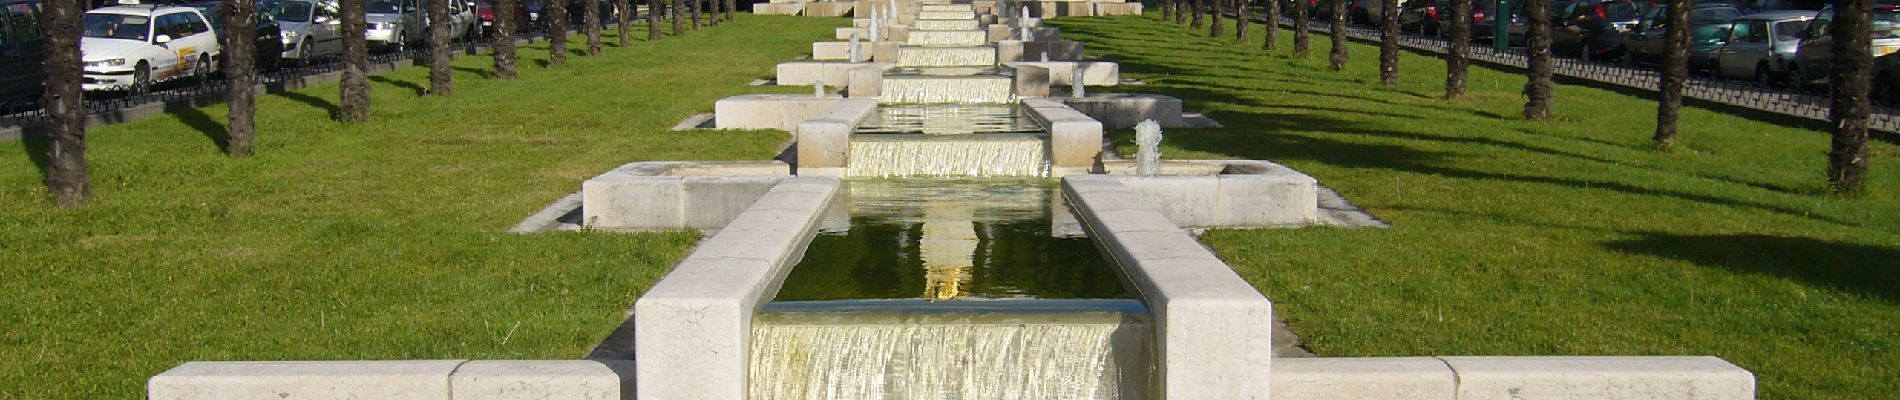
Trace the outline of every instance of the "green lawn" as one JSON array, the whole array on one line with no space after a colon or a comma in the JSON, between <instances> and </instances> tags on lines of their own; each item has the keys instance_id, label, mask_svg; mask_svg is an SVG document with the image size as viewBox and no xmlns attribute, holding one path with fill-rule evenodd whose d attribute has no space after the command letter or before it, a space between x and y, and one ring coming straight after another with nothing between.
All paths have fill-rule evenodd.
<instances>
[{"instance_id":1,"label":"green lawn","mask_svg":"<svg viewBox=\"0 0 1900 400\"><path fill-rule=\"evenodd\" d=\"M1324 356L1469 355L1716 355L1757 373L1763 398L1885 398L1900 392L1900 174L1892 168L1900 149L1885 143L1874 146L1876 164L1865 195L1849 198L1826 195L1824 188L1825 133L1770 125L1699 109L1684 110L1680 145L1672 153L1657 152L1648 144L1656 106L1652 100L1571 85L1556 90L1557 123L1522 121L1521 75L1474 68L1468 100L1443 102L1443 62L1408 52L1401 61L1402 85L1377 85L1377 47L1353 44L1349 70L1331 73L1326 66L1327 39L1316 34L1311 60L1290 60L1291 31L1281 31L1281 50L1270 55L1260 49L1260 25L1243 46L1149 16L1051 20L1067 38L1087 42L1089 55L1120 61L1123 74L1149 83L1103 90L1161 93L1182 97L1190 110L1203 110L1229 128L1169 131L1163 157L1268 159L1302 170L1393 225L1390 229L1227 230L1210 232L1203 238L1270 298L1312 349ZM1115 136L1126 145L1133 135L1122 131Z\"/></svg>"},{"instance_id":2,"label":"green lawn","mask_svg":"<svg viewBox=\"0 0 1900 400\"><path fill-rule=\"evenodd\" d=\"M766 159L787 136L784 132L671 132L666 129L692 113L709 111L717 98L753 91L804 90L746 86L849 20L741 15L738 22L654 43L618 48L611 37L603 57L573 57L565 70L542 69L547 41L524 48L521 80L482 80L492 61L486 56L459 58L454 98L418 97L427 80L424 67L373 77L373 122L356 126L329 122L337 88L331 85L261 98L259 155L246 159L227 159L212 140L224 119L221 106L91 130L89 158L93 161L94 205L67 211L50 207L28 142L0 146L0 292L9 297L0 308L0 399L143 398L144 379L187 360L414 359L441 358L577 358L619 324L634 299L697 239L696 234L507 234L502 231L601 172L634 160Z\"/></svg>"}]
</instances>

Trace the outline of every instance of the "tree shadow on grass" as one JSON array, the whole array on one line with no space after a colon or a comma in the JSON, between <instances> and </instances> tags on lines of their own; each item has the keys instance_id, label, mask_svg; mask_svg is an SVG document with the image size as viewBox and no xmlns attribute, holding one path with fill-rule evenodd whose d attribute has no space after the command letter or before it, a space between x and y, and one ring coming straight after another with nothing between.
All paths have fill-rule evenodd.
<instances>
[{"instance_id":1,"label":"tree shadow on grass","mask_svg":"<svg viewBox=\"0 0 1900 400\"><path fill-rule=\"evenodd\" d=\"M340 106L327 100L299 92L291 91L274 93L276 95L308 105L325 110L330 118L335 119L340 115Z\"/></svg>"},{"instance_id":2,"label":"tree shadow on grass","mask_svg":"<svg viewBox=\"0 0 1900 400\"><path fill-rule=\"evenodd\" d=\"M50 145L50 138L44 125L36 124L22 127L18 141L29 158L44 179L46 170L52 161L47 152Z\"/></svg>"},{"instance_id":3,"label":"tree shadow on grass","mask_svg":"<svg viewBox=\"0 0 1900 400\"><path fill-rule=\"evenodd\" d=\"M173 112L181 122L202 134L223 152L228 153L229 131L226 125L214 119L200 108L194 107L181 107Z\"/></svg>"},{"instance_id":4,"label":"tree shadow on grass","mask_svg":"<svg viewBox=\"0 0 1900 400\"><path fill-rule=\"evenodd\" d=\"M386 84L410 90L417 96L423 96L427 94L427 88L417 83L403 80L396 80L378 75L373 75L368 78L372 82Z\"/></svg>"},{"instance_id":5,"label":"tree shadow on grass","mask_svg":"<svg viewBox=\"0 0 1900 400\"><path fill-rule=\"evenodd\" d=\"M1642 238L1604 243L1604 247L1613 250L1676 259L1707 267L1720 268L1740 272L1770 275L1802 281L1811 285L1900 302L1900 248L1831 241L1811 238L1774 236L1753 234L1707 235L1687 235L1651 232L1642 234Z\"/></svg>"},{"instance_id":6,"label":"tree shadow on grass","mask_svg":"<svg viewBox=\"0 0 1900 400\"><path fill-rule=\"evenodd\" d=\"M492 79L496 76L492 70L472 67L462 67L458 66L452 68L456 71L474 74L484 79Z\"/></svg>"}]
</instances>

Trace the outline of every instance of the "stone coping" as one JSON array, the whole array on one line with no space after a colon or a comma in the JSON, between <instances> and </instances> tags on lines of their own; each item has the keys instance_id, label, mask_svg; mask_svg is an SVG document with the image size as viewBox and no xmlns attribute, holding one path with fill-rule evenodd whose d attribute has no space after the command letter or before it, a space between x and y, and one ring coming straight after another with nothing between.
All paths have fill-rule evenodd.
<instances>
[{"instance_id":1,"label":"stone coping","mask_svg":"<svg viewBox=\"0 0 1900 400\"><path fill-rule=\"evenodd\" d=\"M1153 312L1159 353L1156 367L1161 398L1176 399L1269 399L1272 304L1212 253L1167 218L1153 202L1125 186L1114 176L1071 176L1063 179L1063 189L1084 227Z\"/></svg>"},{"instance_id":2,"label":"stone coping","mask_svg":"<svg viewBox=\"0 0 1900 400\"><path fill-rule=\"evenodd\" d=\"M1050 159L1053 170L1087 170L1100 162L1103 136L1103 125L1098 121L1060 102L1046 98L1025 98L1021 103L1031 116L1048 129L1050 140ZM1024 66L1023 70L1035 70L1040 68Z\"/></svg>"},{"instance_id":3,"label":"stone coping","mask_svg":"<svg viewBox=\"0 0 1900 400\"><path fill-rule=\"evenodd\" d=\"M634 304L636 362L638 366L639 397L643 399L740 399L746 396L752 316L774 296L789 270L799 261L841 186L836 178L785 177L717 234L705 240Z\"/></svg>"},{"instance_id":4,"label":"stone coping","mask_svg":"<svg viewBox=\"0 0 1900 400\"><path fill-rule=\"evenodd\" d=\"M828 93L822 96L810 94L751 94L728 97L716 101L712 118L714 127L720 129L775 129L788 131L795 128L798 123L810 118L828 108L844 96ZM841 77L838 83L829 86L834 87L844 84ZM811 76L804 79L816 79Z\"/></svg>"},{"instance_id":5,"label":"stone coping","mask_svg":"<svg viewBox=\"0 0 1900 400\"><path fill-rule=\"evenodd\" d=\"M871 98L846 98L836 103L818 116L800 123L796 131L797 175L822 175L833 176L840 175L848 164L850 135L860 123L874 111L878 100Z\"/></svg>"},{"instance_id":6,"label":"stone coping","mask_svg":"<svg viewBox=\"0 0 1900 400\"><path fill-rule=\"evenodd\" d=\"M777 161L749 161L745 162L637 162L627 164L582 182L580 225L586 228L608 230L632 230L721 229L783 179L790 176L790 165Z\"/></svg>"},{"instance_id":7,"label":"stone coping","mask_svg":"<svg viewBox=\"0 0 1900 400\"><path fill-rule=\"evenodd\" d=\"M1296 227L1320 223L1318 180L1294 170L1268 161L1248 160L1179 160L1163 163L1160 175L1144 176L1132 175L1133 162L1103 163L1110 173L1101 177L1115 180L1154 203L1170 221L1181 227L1198 228Z\"/></svg>"},{"instance_id":8,"label":"stone coping","mask_svg":"<svg viewBox=\"0 0 1900 400\"><path fill-rule=\"evenodd\" d=\"M361 399L472 400L537 399L630 400L634 398L632 361L558 360L391 360L387 361L323 361L187 362L151 378L148 383L148 400Z\"/></svg>"},{"instance_id":9,"label":"stone coping","mask_svg":"<svg viewBox=\"0 0 1900 400\"><path fill-rule=\"evenodd\" d=\"M1276 359L1272 376L1273 391L1277 397L1318 400L1382 398L1430 400L1549 399L1648 399L1739 400L1755 398L1755 380L1752 373L1719 358L1700 356L1648 356L1588 357L1429 357Z\"/></svg>"}]
</instances>

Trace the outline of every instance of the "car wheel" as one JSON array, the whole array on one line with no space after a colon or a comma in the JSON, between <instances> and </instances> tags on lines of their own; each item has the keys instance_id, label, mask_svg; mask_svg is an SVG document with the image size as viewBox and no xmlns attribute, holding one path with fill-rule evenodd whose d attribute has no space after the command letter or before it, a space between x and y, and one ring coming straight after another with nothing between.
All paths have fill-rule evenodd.
<instances>
[{"instance_id":1,"label":"car wheel","mask_svg":"<svg viewBox=\"0 0 1900 400\"><path fill-rule=\"evenodd\" d=\"M199 61L193 71L193 80L197 83L202 83L209 80L212 72L211 69L211 64L209 56L201 54L199 57Z\"/></svg>"},{"instance_id":2,"label":"car wheel","mask_svg":"<svg viewBox=\"0 0 1900 400\"><path fill-rule=\"evenodd\" d=\"M1581 44L1579 50L1578 59L1585 61L1595 61L1594 57L1594 53L1590 45L1586 43L1587 44Z\"/></svg>"},{"instance_id":3,"label":"car wheel","mask_svg":"<svg viewBox=\"0 0 1900 400\"><path fill-rule=\"evenodd\" d=\"M1635 56L1625 47L1620 49L1619 52L1621 55L1618 59L1625 67L1635 67L1637 63L1636 64Z\"/></svg>"},{"instance_id":4,"label":"car wheel","mask_svg":"<svg viewBox=\"0 0 1900 400\"><path fill-rule=\"evenodd\" d=\"M136 66L134 71L133 78L134 82L129 90L132 94L143 94L148 92L151 85L151 73L149 64L141 60Z\"/></svg>"},{"instance_id":5,"label":"car wheel","mask_svg":"<svg viewBox=\"0 0 1900 400\"><path fill-rule=\"evenodd\" d=\"M1772 88L1777 86L1773 75L1766 65L1759 65L1755 68L1754 75L1754 79L1757 84L1764 88Z\"/></svg>"}]
</instances>

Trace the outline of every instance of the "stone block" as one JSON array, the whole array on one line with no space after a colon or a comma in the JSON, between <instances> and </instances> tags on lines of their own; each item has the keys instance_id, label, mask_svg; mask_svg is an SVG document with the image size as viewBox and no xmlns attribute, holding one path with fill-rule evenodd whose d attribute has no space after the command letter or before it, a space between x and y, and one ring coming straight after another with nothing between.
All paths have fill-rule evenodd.
<instances>
[{"instance_id":1,"label":"stone block","mask_svg":"<svg viewBox=\"0 0 1900 400\"><path fill-rule=\"evenodd\" d=\"M866 66L853 69L849 73L849 80L848 97L855 98L877 98L882 90L882 81L885 68L874 66Z\"/></svg>"},{"instance_id":2,"label":"stone block","mask_svg":"<svg viewBox=\"0 0 1900 400\"><path fill-rule=\"evenodd\" d=\"M1035 97L1048 97L1051 77L1048 69L1038 66L1018 65L1013 67L1015 72L1014 79L1014 95L1020 98Z\"/></svg>"},{"instance_id":3,"label":"stone block","mask_svg":"<svg viewBox=\"0 0 1900 400\"><path fill-rule=\"evenodd\" d=\"M834 94L819 97L807 94L756 94L728 97L715 102L714 122L716 127L722 129L777 129L789 131L796 128L797 124L818 114L842 98ZM842 79L828 80L833 87L846 81ZM781 76L787 76L785 65L780 65ZM810 75L798 77L810 84ZM804 63L808 65L823 63Z\"/></svg>"},{"instance_id":4,"label":"stone block","mask_svg":"<svg viewBox=\"0 0 1900 400\"><path fill-rule=\"evenodd\" d=\"M1141 15L1143 11L1143 4L1139 2L1116 3L1100 2L1093 2L1094 16L1112 16Z\"/></svg>"},{"instance_id":5,"label":"stone block","mask_svg":"<svg viewBox=\"0 0 1900 400\"><path fill-rule=\"evenodd\" d=\"M1395 358L1280 358L1275 360L1272 372L1273 397L1277 399L1329 400L1385 399L1454 400L1457 377L1443 361L1430 357L1399 357Z\"/></svg>"},{"instance_id":6,"label":"stone block","mask_svg":"<svg viewBox=\"0 0 1900 400\"><path fill-rule=\"evenodd\" d=\"M776 68L776 84L780 86L810 86L822 80L828 87L833 88L848 84L848 73L851 69L871 64L867 62L855 63L840 61L800 61L780 63Z\"/></svg>"},{"instance_id":7,"label":"stone block","mask_svg":"<svg viewBox=\"0 0 1900 400\"><path fill-rule=\"evenodd\" d=\"M1441 357L1458 375L1457 398L1462 400L1521 399L1655 399L1732 400L1755 399L1755 377L1746 370L1715 357Z\"/></svg>"},{"instance_id":8,"label":"stone block","mask_svg":"<svg viewBox=\"0 0 1900 400\"><path fill-rule=\"evenodd\" d=\"M148 400L240 400L293 398L298 399L343 399L450 400L450 375L464 362L460 360L417 360L413 361L357 361L335 362L311 361L221 362L188 362L151 378L148 383Z\"/></svg>"},{"instance_id":9,"label":"stone block","mask_svg":"<svg viewBox=\"0 0 1900 400\"><path fill-rule=\"evenodd\" d=\"M803 122L798 126L796 143L799 163L798 167L803 174L803 168L841 168L847 165L849 150L849 136L855 128L876 106L878 100L865 98L850 98L839 102L818 117Z\"/></svg>"},{"instance_id":10,"label":"stone block","mask_svg":"<svg viewBox=\"0 0 1900 400\"><path fill-rule=\"evenodd\" d=\"M748 176L690 176L681 178L683 191L686 195L681 201L682 223L685 227L697 229L722 229L764 195L780 181L782 177Z\"/></svg>"},{"instance_id":11,"label":"stone block","mask_svg":"<svg viewBox=\"0 0 1900 400\"><path fill-rule=\"evenodd\" d=\"M849 61L850 42L845 41L838 41L828 42L823 41L812 43L812 58L815 60L824 60Z\"/></svg>"},{"instance_id":12,"label":"stone block","mask_svg":"<svg viewBox=\"0 0 1900 400\"><path fill-rule=\"evenodd\" d=\"M994 43L1005 40L1009 40L1013 38L1013 28L1005 24L988 24L985 28L989 42Z\"/></svg>"},{"instance_id":13,"label":"stone block","mask_svg":"<svg viewBox=\"0 0 1900 400\"><path fill-rule=\"evenodd\" d=\"M1014 63L1024 65L1033 65L1049 69L1052 85L1066 86L1071 84L1074 69L1080 67L1083 71L1083 82L1088 86L1114 86L1119 84L1119 66L1116 62L1096 61L1058 61L1040 62L1040 54L1024 54L1025 61Z\"/></svg>"},{"instance_id":14,"label":"stone block","mask_svg":"<svg viewBox=\"0 0 1900 400\"><path fill-rule=\"evenodd\" d=\"M849 15L853 10L855 3L847 2L812 2L805 4L804 13L805 16L819 17L843 17Z\"/></svg>"},{"instance_id":15,"label":"stone block","mask_svg":"<svg viewBox=\"0 0 1900 400\"><path fill-rule=\"evenodd\" d=\"M868 40L870 36L869 34L868 27L842 27L834 29L834 38L838 40L843 40L848 41L853 34L857 35L862 40Z\"/></svg>"},{"instance_id":16,"label":"stone block","mask_svg":"<svg viewBox=\"0 0 1900 400\"><path fill-rule=\"evenodd\" d=\"M1040 61L1040 54L1047 52L1051 61L1079 61L1084 59L1083 43L1064 40L1056 41L1035 41L1022 43L1022 54L1026 57L1033 56L1035 61ZM1014 61L1029 61L1032 59L1019 59Z\"/></svg>"},{"instance_id":17,"label":"stone block","mask_svg":"<svg viewBox=\"0 0 1900 400\"><path fill-rule=\"evenodd\" d=\"M1025 48L1023 41L1012 39L1004 39L995 42L997 58L999 64L1024 61L1023 57Z\"/></svg>"},{"instance_id":18,"label":"stone block","mask_svg":"<svg viewBox=\"0 0 1900 400\"><path fill-rule=\"evenodd\" d=\"M557 360L537 361L515 360L478 360L467 362L454 372L450 383L454 400L528 400L551 399L596 400L630 400L634 398L635 372L631 361Z\"/></svg>"},{"instance_id":19,"label":"stone block","mask_svg":"<svg viewBox=\"0 0 1900 400\"><path fill-rule=\"evenodd\" d=\"M870 48L872 51L871 58L880 63L895 66L899 59L903 42L899 41L880 41Z\"/></svg>"},{"instance_id":20,"label":"stone block","mask_svg":"<svg viewBox=\"0 0 1900 400\"><path fill-rule=\"evenodd\" d=\"M752 12L757 15L798 15L804 10L805 4L801 3L756 3L752 5Z\"/></svg>"},{"instance_id":21,"label":"stone block","mask_svg":"<svg viewBox=\"0 0 1900 400\"><path fill-rule=\"evenodd\" d=\"M1098 161L1102 145L1103 129L1100 123L1059 103L1042 99L1025 99L1023 103L1035 117L1049 129L1051 159L1052 165L1060 167L1092 167Z\"/></svg>"},{"instance_id":22,"label":"stone block","mask_svg":"<svg viewBox=\"0 0 1900 400\"><path fill-rule=\"evenodd\" d=\"M1082 98L1062 97L1058 99L1082 113L1102 121L1106 129L1131 129L1141 121L1152 119L1165 128L1188 127L1187 123L1183 117L1182 103L1180 99L1165 95L1145 94L1103 93Z\"/></svg>"},{"instance_id":23,"label":"stone block","mask_svg":"<svg viewBox=\"0 0 1900 400\"><path fill-rule=\"evenodd\" d=\"M682 211L679 206L685 197L684 189L681 181L678 177L640 176L610 172L583 182L582 188L583 204L583 226L604 229L679 229L683 220Z\"/></svg>"},{"instance_id":24,"label":"stone block","mask_svg":"<svg viewBox=\"0 0 1900 400\"><path fill-rule=\"evenodd\" d=\"M1264 161L1208 161L1214 163L1242 164L1242 168L1227 168L1227 173L1207 174L1220 169L1187 171L1164 167L1157 176L1114 175L1131 191L1141 194L1152 202L1176 225L1195 228L1227 228L1303 225L1318 221L1317 181L1296 171Z\"/></svg>"}]
</instances>

